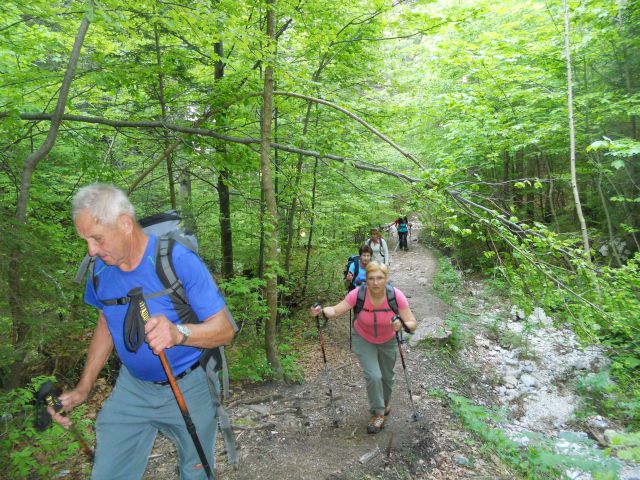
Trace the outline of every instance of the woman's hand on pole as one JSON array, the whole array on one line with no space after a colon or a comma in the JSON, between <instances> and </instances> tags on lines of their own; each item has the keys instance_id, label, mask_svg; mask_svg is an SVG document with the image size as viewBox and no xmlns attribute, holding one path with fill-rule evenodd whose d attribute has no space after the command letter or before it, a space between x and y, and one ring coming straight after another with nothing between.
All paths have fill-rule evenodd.
<instances>
[{"instance_id":1,"label":"woman's hand on pole","mask_svg":"<svg viewBox=\"0 0 640 480\"><path fill-rule=\"evenodd\" d=\"M322 307L318 302L310 307L310 314L312 317L316 317L320 315L322 312Z\"/></svg>"},{"instance_id":2,"label":"woman's hand on pole","mask_svg":"<svg viewBox=\"0 0 640 480\"><path fill-rule=\"evenodd\" d=\"M395 332L397 332L401 330L402 326L402 324L398 316L394 316L392 319L392 324L391 324L394 331Z\"/></svg>"}]
</instances>

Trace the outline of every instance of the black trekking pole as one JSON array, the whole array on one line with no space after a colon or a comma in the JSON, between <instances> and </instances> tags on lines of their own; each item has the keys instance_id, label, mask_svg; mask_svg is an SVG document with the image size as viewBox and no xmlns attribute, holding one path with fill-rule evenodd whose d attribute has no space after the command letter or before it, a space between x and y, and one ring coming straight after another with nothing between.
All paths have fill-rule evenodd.
<instances>
[{"instance_id":1,"label":"black trekking pole","mask_svg":"<svg viewBox=\"0 0 640 480\"><path fill-rule=\"evenodd\" d=\"M409 397L413 412L412 417L413 421L417 421L420 419L420 415L417 410L414 403L412 394L410 380L408 372L406 366L402 345L403 341L401 337L402 333L401 331L396 331L395 334L397 342L400 355L406 383L408 395ZM405 332L410 333L412 332L406 325L399 315L395 315L392 320L393 321L396 319L400 321Z\"/></svg>"},{"instance_id":2,"label":"black trekking pole","mask_svg":"<svg viewBox=\"0 0 640 480\"><path fill-rule=\"evenodd\" d=\"M36 395L36 411L35 426L37 430L44 431L50 424L52 419L49 413L46 409L47 406L51 407L56 413L60 413L64 410L62 404L55 393L55 388L53 382L49 380L40 387ZM79 443L84 454L93 462L94 458L94 453L74 424L69 424L68 429Z\"/></svg>"},{"instance_id":3,"label":"black trekking pole","mask_svg":"<svg viewBox=\"0 0 640 480\"><path fill-rule=\"evenodd\" d=\"M163 350L159 353L160 360L186 425L187 430L191 437L197 452L198 456L207 475L210 480L214 479L213 473L207 459L201 443L197 435L196 429L188 410L186 403L164 352ZM129 295L132 303L137 302L142 320L146 323L149 320L150 316L143 294L141 286L130 290Z\"/></svg>"},{"instance_id":4,"label":"black trekking pole","mask_svg":"<svg viewBox=\"0 0 640 480\"><path fill-rule=\"evenodd\" d=\"M324 325L321 326L319 316L316 316L316 324L318 331L321 351L323 359L325 375L326 375L329 391L330 400L330 404L332 409L334 419L333 423L334 427L339 427L339 420L336 409L333 396L332 381L329 369L325 351L324 342L324 337L322 331L326 326L329 320L321 309L322 316L324 317ZM313 305L314 308L321 306L318 302Z\"/></svg>"}]
</instances>

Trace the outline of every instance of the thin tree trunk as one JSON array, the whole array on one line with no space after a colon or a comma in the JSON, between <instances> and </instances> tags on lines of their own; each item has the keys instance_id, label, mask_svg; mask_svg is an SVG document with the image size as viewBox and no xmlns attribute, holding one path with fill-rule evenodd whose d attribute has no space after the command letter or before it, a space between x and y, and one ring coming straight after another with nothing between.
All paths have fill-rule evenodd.
<instances>
[{"instance_id":1,"label":"thin tree trunk","mask_svg":"<svg viewBox=\"0 0 640 480\"><path fill-rule=\"evenodd\" d=\"M221 166L218 177L217 188L219 200L219 213L221 252L222 256L221 269L223 277L228 279L232 277L234 273L233 262L233 252L231 218L231 201L228 183L229 175L229 170L225 167L227 152L226 146L222 141L216 151L223 156L222 168ZM221 41L214 44L214 50L218 57L215 65L214 76L216 81L222 79L224 75L223 48L223 42ZM224 124L226 119L225 111L219 116L222 121L218 124Z\"/></svg>"},{"instance_id":2,"label":"thin tree trunk","mask_svg":"<svg viewBox=\"0 0 640 480\"><path fill-rule=\"evenodd\" d=\"M264 191L261 187L260 192L260 209L259 216L260 234L258 264L258 269L257 274L258 278L262 280L264 277L265 253L265 230L264 226L265 222L265 200ZM262 186L262 175L260 175L260 182Z\"/></svg>"},{"instance_id":3,"label":"thin tree trunk","mask_svg":"<svg viewBox=\"0 0 640 480\"><path fill-rule=\"evenodd\" d=\"M265 330L265 347L268 361L274 373L275 380L280 380L284 377L277 349L276 331L277 313L277 291L278 249L277 208L270 162L271 144L271 126L273 111L273 72L275 60L273 49L276 41L275 18L275 0L267 0L267 33L269 41L266 51L270 52L264 73L264 86L261 137L261 162L262 190L264 192L266 208L265 222L266 232L267 260L265 264L266 290L265 292L269 313Z\"/></svg>"},{"instance_id":4,"label":"thin tree trunk","mask_svg":"<svg viewBox=\"0 0 640 480\"><path fill-rule=\"evenodd\" d=\"M608 207L604 193L602 189L602 169L600 164L598 161L598 168L597 189L606 219L609 236L610 249L613 257L615 259L618 266L622 266L622 262L617 250L616 242L615 241L613 228L610 216Z\"/></svg>"},{"instance_id":5,"label":"thin tree trunk","mask_svg":"<svg viewBox=\"0 0 640 480\"><path fill-rule=\"evenodd\" d=\"M298 191L302 174L303 160L303 156L299 154L296 169L296 176L292 186L293 193L289 211L287 226L287 243L285 253L285 260L284 265L285 273L288 279L290 273L290 263L293 246L293 241L295 234L294 224L298 205L298 199L299 195ZM304 149L305 145L304 140L308 131L308 125L310 117L312 102L307 102L307 109L303 125L302 140L301 148Z\"/></svg>"},{"instance_id":6,"label":"thin tree trunk","mask_svg":"<svg viewBox=\"0 0 640 480\"><path fill-rule=\"evenodd\" d=\"M303 283L302 298L305 298L308 281L309 268L310 264L310 256L312 248L312 241L314 230L314 220L315 216L312 214L310 219L309 234L306 252L305 267L303 279ZM314 162L312 192L311 203L311 212L315 211L316 194L318 161L317 157Z\"/></svg>"},{"instance_id":7,"label":"thin tree trunk","mask_svg":"<svg viewBox=\"0 0 640 480\"><path fill-rule=\"evenodd\" d=\"M166 105L164 91L164 76L162 70L162 66L160 48L160 43L157 24L154 27L154 33L156 56L156 61L158 68L158 97L161 109L161 113L163 122L167 122L166 113ZM171 208L175 210L177 208L176 203L175 186L173 170L173 159L171 154L166 156L166 161ZM163 128L165 151L169 149L170 145L168 130Z\"/></svg>"},{"instance_id":8,"label":"thin tree trunk","mask_svg":"<svg viewBox=\"0 0 640 480\"><path fill-rule=\"evenodd\" d=\"M633 225L634 219L634 214L628 206L626 202L622 202L622 208L625 214L625 220L629 223ZM623 196L625 195L612 180L608 177L606 177L609 184L615 193L619 196ZM640 243L638 240L636 233L632 231L630 234L634 242L636 250L640 252Z\"/></svg>"},{"instance_id":9,"label":"thin tree trunk","mask_svg":"<svg viewBox=\"0 0 640 480\"><path fill-rule=\"evenodd\" d=\"M181 209L184 214L184 227L187 232L197 235L197 225L194 217L192 203L192 186L190 173L188 169L184 169L180 171L179 180L179 193Z\"/></svg>"},{"instance_id":10,"label":"thin tree trunk","mask_svg":"<svg viewBox=\"0 0 640 480\"><path fill-rule=\"evenodd\" d=\"M560 233L560 228L555 207L554 198L554 178L553 180L550 164L547 157L545 155L545 164L547 169L547 173L549 181L548 197L549 201L549 207L553 220L554 228L556 233Z\"/></svg>"},{"instance_id":11,"label":"thin tree trunk","mask_svg":"<svg viewBox=\"0 0 640 480\"><path fill-rule=\"evenodd\" d=\"M622 68L625 81L625 85L628 95L633 95L633 77L630 66L627 40L627 36L623 30L624 28L624 18L623 11L627 8L628 0L617 0L618 10L618 14L617 19L622 39L621 45L622 53L622 59L623 63ZM631 136L633 139L637 139L637 116L631 112L630 116L631 126Z\"/></svg>"},{"instance_id":12,"label":"thin tree trunk","mask_svg":"<svg viewBox=\"0 0 640 480\"><path fill-rule=\"evenodd\" d=\"M81 50L89 25L89 18L86 14L82 20L74 41L73 47L60 89L56 106L52 115L50 128L43 144L26 158L21 175L20 189L17 200L15 217L16 223L20 226L26 225L31 183L32 177L39 162L47 156L55 144L65 109L68 96L80 55ZM12 344L15 350L22 344L29 334L24 306L22 302L21 261L23 254L18 242L16 242L10 255L7 281L8 285L8 297L12 318ZM9 387L14 386L18 383L23 370L19 365L14 365L8 381ZM89 9L94 8L91 0L87 3Z\"/></svg>"},{"instance_id":13,"label":"thin tree trunk","mask_svg":"<svg viewBox=\"0 0 640 480\"><path fill-rule=\"evenodd\" d=\"M577 181L575 147L575 133L573 109L573 94L572 71L571 62L569 30L569 12L567 0L563 0L564 14L564 35L565 51L567 70L567 95L569 122L570 144L571 187L572 189L576 211L580 225L582 236L585 259L590 262L591 260L588 233L585 219L582 210Z\"/></svg>"}]
</instances>

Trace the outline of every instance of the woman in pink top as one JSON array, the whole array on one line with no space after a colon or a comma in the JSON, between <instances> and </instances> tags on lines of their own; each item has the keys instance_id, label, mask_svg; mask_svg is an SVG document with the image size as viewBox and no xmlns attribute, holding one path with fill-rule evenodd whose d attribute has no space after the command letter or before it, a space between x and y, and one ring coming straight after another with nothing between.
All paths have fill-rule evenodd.
<instances>
[{"instance_id":1,"label":"woman in pink top","mask_svg":"<svg viewBox=\"0 0 640 480\"><path fill-rule=\"evenodd\" d=\"M372 261L366 266L366 292L363 308L358 314L353 327L353 348L358 357L365 376L370 410L372 417L367 428L368 433L378 433L384 426L385 416L389 414L397 349L395 333L402 328L401 321L392 319L395 314L390 307L387 297L387 284L389 272L387 265ZM335 306L311 308L311 315L315 317L322 313L329 318L340 316L356 306L359 288L356 288L347 294L344 300ZM394 288L399 315L408 328L413 331L417 325L415 318L409 307L406 297L400 290Z\"/></svg>"}]
</instances>

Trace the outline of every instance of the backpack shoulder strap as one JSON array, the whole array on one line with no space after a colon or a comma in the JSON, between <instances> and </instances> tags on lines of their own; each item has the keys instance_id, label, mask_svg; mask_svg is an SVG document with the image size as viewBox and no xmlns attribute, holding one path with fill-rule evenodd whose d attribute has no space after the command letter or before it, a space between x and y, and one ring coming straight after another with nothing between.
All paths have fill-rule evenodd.
<instances>
[{"instance_id":1,"label":"backpack shoulder strap","mask_svg":"<svg viewBox=\"0 0 640 480\"><path fill-rule=\"evenodd\" d=\"M358 286L358 291L356 305L354 308L354 312L356 317L360 312L363 309L366 295L367 286L366 284L362 284L359 288Z\"/></svg>"},{"instance_id":2,"label":"backpack shoulder strap","mask_svg":"<svg viewBox=\"0 0 640 480\"><path fill-rule=\"evenodd\" d=\"M399 315L399 310L396 298L395 290L393 286L388 284L386 286L387 301L392 311L397 315Z\"/></svg>"},{"instance_id":3,"label":"backpack shoulder strap","mask_svg":"<svg viewBox=\"0 0 640 480\"><path fill-rule=\"evenodd\" d=\"M168 294L178 315L181 323L197 323L198 319L190 306L182 283L175 272L172 256L173 249L178 242L175 237L169 236L162 236L157 238L155 260L156 273L164 288L162 291L153 293L146 297L151 298Z\"/></svg>"},{"instance_id":4,"label":"backpack shoulder strap","mask_svg":"<svg viewBox=\"0 0 640 480\"><path fill-rule=\"evenodd\" d=\"M360 256L356 256L354 259L354 283L359 273L360 265Z\"/></svg>"},{"instance_id":5,"label":"backpack shoulder strap","mask_svg":"<svg viewBox=\"0 0 640 480\"><path fill-rule=\"evenodd\" d=\"M95 258L87 254L83 259L80 265L74 278L74 282L80 284L85 280L88 271L93 270L93 266L95 263Z\"/></svg>"}]
</instances>

